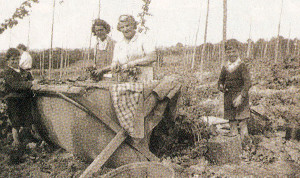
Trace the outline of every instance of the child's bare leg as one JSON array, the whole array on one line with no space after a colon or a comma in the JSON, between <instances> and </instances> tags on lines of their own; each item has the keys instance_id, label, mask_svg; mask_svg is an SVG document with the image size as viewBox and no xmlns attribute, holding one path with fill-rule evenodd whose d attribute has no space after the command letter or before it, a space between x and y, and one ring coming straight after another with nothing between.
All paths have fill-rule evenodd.
<instances>
[{"instance_id":1,"label":"child's bare leg","mask_svg":"<svg viewBox=\"0 0 300 178\"><path fill-rule=\"evenodd\" d=\"M244 138L249 136L247 125L247 119L244 119L240 121L239 125L240 127L241 139L244 140Z\"/></svg>"},{"instance_id":2,"label":"child's bare leg","mask_svg":"<svg viewBox=\"0 0 300 178\"><path fill-rule=\"evenodd\" d=\"M232 137L238 135L238 121L234 120L230 120L229 122L230 128L230 133L227 135Z\"/></svg>"},{"instance_id":3,"label":"child's bare leg","mask_svg":"<svg viewBox=\"0 0 300 178\"><path fill-rule=\"evenodd\" d=\"M16 128L12 128L13 141L12 145L15 146L16 146L20 145L19 134L18 130Z\"/></svg>"}]
</instances>

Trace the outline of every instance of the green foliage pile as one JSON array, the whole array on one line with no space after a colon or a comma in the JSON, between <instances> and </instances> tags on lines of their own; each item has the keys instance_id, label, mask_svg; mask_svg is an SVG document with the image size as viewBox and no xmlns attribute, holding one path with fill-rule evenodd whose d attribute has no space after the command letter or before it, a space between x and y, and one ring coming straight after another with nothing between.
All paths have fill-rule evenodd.
<instances>
[{"instance_id":1,"label":"green foliage pile","mask_svg":"<svg viewBox=\"0 0 300 178\"><path fill-rule=\"evenodd\" d=\"M283 90L267 90L267 92L259 93L253 92L251 95L252 106L257 106L262 108L265 110L265 114L269 119L270 117L274 129L279 129L283 127L287 124L289 125L291 124L300 126L300 98L299 94L300 90L296 88L292 87L291 88Z\"/></svg>"},{"instance_id":2,"label":"green foliage pile","mask_svg":"<svg viewBox=\"0 0 300 178\"><path fill-rule=\"evenodd\" d=\"M295 56L293 57L288 57L284 59L284 60L277 63L274 62L274 61L267 58L257 59L248 62L249 65L251 69L253 84L258 84L270 89L285 89L289 87L299 85L300 63L300 58L299 56Z\"/></svg>"},{"instance_id":3,"label":"green foliage pile","mask_svg":"<svg viewBox=\"0 0 300 178\"><path fill-rule=\"evenodd\" d=\"M154 129L153 134L151 139L154 143L151 143L152 149L151 151L160 157L168 157L180 159L176 161L185 161L180 158L185 155L185 156L190 158L194 156L202 156L206 151L205 140L209 139L209 129L204 121L200 119L202 116L220 115L218 109L215 105L216 103L220 106L220 102L215 99L221 96L220 95L214 82L213 83L211 77L217 78L215 72L208 73L209 77L203 79L203 81L200 80L199 72L190 70L189 66L185 65L186 58L183 56L174 55L166 58L162 66L157 66L156 71L157 77L158 79L163 76L173 74L178 74L182 77L181 85L182 83L181 95L177 105L177 113L175 118L164 118L160 125ZM208 99L211 102L207 102Z\"/></svg>"}]
</instances>

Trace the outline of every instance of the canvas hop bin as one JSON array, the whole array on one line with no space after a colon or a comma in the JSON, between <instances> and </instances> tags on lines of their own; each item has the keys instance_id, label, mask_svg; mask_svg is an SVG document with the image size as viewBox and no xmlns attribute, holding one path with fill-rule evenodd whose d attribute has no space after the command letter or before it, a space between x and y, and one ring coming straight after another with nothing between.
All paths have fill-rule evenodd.
<instances>
[{"instance_id":1,"label":"canvas hop bin","mask_svg":"<svg viewBox=\"0 0 300 178\"><path fill-rule=\"evenodd\" d=\"M145 123L144 127L145 133L144 138L134 139L128 136L127 132L121 127L114 110L110 93L109 88L112 84L111 82L85 83L78 83L71 86L67 85L42 85L34 89L35 96L34 107L34 117L39 126L38 130L44 139L57 145L72 153L76 156L89 162L93 161L82 177L88 177L89 174L98 170L105 163L107 167L118 167L126 164L145 161L156 161L159 159L149 151L149 141L152 130L160 121L167 107L173 107L168 110L170 114L174 113L175 107L170 106L169 102L175 105L180 92L180 84L175 76L171 77L165 77L163 80L146 87L144 91L144 97L145 107L141 110L144 115Z\"/></svg>"}]
</instances>

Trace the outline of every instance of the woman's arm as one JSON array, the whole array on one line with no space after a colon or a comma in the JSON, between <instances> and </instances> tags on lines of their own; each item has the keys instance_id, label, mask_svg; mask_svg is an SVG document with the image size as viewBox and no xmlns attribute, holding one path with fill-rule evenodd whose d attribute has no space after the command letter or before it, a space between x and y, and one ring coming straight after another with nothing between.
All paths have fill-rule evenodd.
<instances>
[{"instance_id":1,"label":"woman's arm","mask_svg":"<svg viewBox=\"0 0 300 178\"><path fill-rule=\"evenodd\" d=\"M4 79L7 86L8 85L11 89L16 90L26 90L31 88L32 86L32 81L27 81L27 79L23 78L22 77L21 73L18 73L12 69L10 70L5 70L5 75Z\"/></svg>"},{"instance_id":2,"label":"woman's arm","mask_svg":"<svg viewBox=\"0 0 300 178\"><path fill-rule=\"evenodd\" d=\"M127 67L143 66L147 66L151 64L156 61L156 57L154 55L150 54L146 55L144 57L136 59L137 60L130 61L127 63Z\"/></svg>"},{"instance_id":3,"label":"woman's arm","mask_svg":"<svg viewBox=\"0 0 300 178\"><path fill-rule=\"evenodd\" d=\"M248 68L246 64L243 63L242 66L243 64L242 69L242 77L244 85L243 86L241 91L241 95L242 97L246 97L248 94L249 90L251 87L251 76Z\"/></svg>"},{"instance_id":4,"label":"woman's arm","mask_svg":"<svg viewBox=\"0 0 300 178\"><path fill-rule=\"evenodd\" d=\"M226 76L226 70L224 66L223 66L221 70L221 71L218 82L218 90L222 91L220 92L225 92L225 85L224 87Z\"/></svg>"},{"instance_id":5,"label":"woman's arm","mask_svg":"<svg viewBox=\"0 0 300 178\"><path fill-rule=\"evenodd\" d=\"M32 86L32 81L19 81L12 75L8 75L5 77L5 81L6 85L9 85L12 89L17 90L26 90L31 88Z\"/></svg>"}]
</instances>

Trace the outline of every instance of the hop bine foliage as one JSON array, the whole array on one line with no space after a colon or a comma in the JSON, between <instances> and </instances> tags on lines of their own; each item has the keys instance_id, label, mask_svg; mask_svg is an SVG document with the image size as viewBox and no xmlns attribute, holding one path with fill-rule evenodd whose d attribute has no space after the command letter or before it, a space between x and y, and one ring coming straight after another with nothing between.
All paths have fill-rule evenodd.
<instances>
[{"instance_id":1,"label":"hop bine foliage","mask_svg":"<svg viewBox=\"0 0 300 178\"><path fill-rule=\"evenodd\" d=\"M142 12L138 14L138 17L140 17L140 21L141 29L139 30L143 31L145 28L145 32L147 32L148 29L149 31L149 27L145 26L146 21L145 16L151 16L153 15L148 12L149 10L149 6L151 2L151 0L142 0L144 3L142 7Z\"/></svg>"},{"instance_id":2,"label":"hop bine foliage","mask_svg":"<svg viewBox=\"0 0 300 178\"><path fill-rule=\"evenodd\" d=\"M9 28L11 28L16 25L18 24L18 19L22 19L27 16L29 15L29 10L27 9L32 7L32 3L39 3L39 1L37 0L25 0L21 5L20 7L16 9L16 10L10 19L5 19L4 24L3 22L0 26L0 34L1 34L6 30Z\"/></svg>"}]
</instances>

